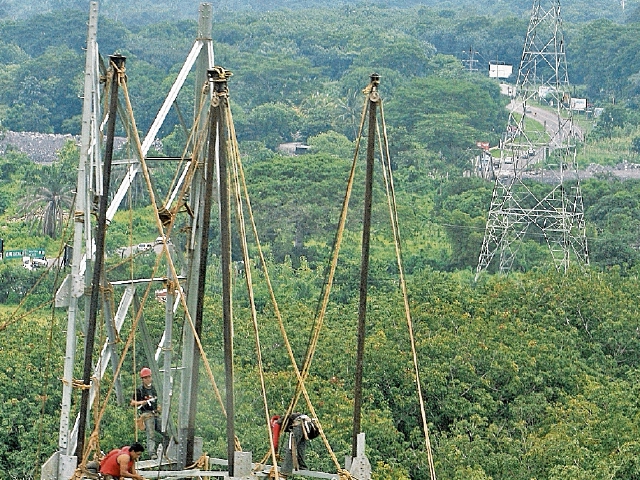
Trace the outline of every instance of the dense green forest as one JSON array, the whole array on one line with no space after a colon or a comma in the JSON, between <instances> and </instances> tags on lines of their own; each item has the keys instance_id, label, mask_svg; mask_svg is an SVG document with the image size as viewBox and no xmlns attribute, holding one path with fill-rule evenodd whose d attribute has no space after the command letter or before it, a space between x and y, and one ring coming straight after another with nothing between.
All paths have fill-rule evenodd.
<instances>
[{"instance_id":1,"label":"dense green forest","mask_svg":"<svg viewBox=\"0 0 640 480\"><path fill-rule=\"evenodd\" d=\"M231 70L230 99L257 226L265 247L276 294L297 358L304 356L344 193L365 87L373 70L380 73L398 200L398 212L423 391L438 478L455 480L640 479L638 432L639 323L640 225L640 181L602 173L581 183L591 263L587 270L558 274L550 263L547 245L535 238L523 241L511 275L474 277L493 183L465 176L479 140L497 144L507 120L506 99L485 72L490 59L518 65L528 21L528 6L520 2L386 2L382 4L315 2L312 9L299 2L231 2L216 1L213 34L216 63ZM66 324L65 311L50 309L51 296L67 272L26 271L17 260L0 261L0 478L38 478L40 464L56 449ZM363 428L376 480L429 479L409 344L382 181L374 183L373 235L367 332ZM0 123L3 130L75 134L79 133L88 2L68 0L41 2L3 0L0 7ZM564 7L569 75L576 90L605 111L599 119L579 118L589 131L578 157L582 164L640 163L639 2L627 1L624 15L618 1L574 2ZM98 40L103 55L119 52L127 56L128 85L139 131L146 132L188 52L195 34L196 2L155 2L153 12L142 1L102 1ZM359 168L331 302L307 387L338 459L350 451L363 173ZM43 248L54 258L68 239L79 150L69 141L52 165L36 164L10 146L0 156L0 235L6 248ZM262 428L254 344L248 302L239 292L235 300L237 373L237 429L242 446L259 457L267 449ZM106 248L109 275L150 275L155 260L152 254L141 255L134 273L118 254L122 247L157 237L143 183L136 183L110 227ZM276 413L286 407L295 384L262 274L255 274L269 404ZM203 343L216 378L223 378L216 232L213 228ZM203 375L197 432L210 456L226 456L225 422ZM110 400L100 438L103 451L133 437L133 411ZM174 109L160 135L159 155L180 155L184 136ZM321 441L312 441L308 462L314 470L334 470ZM145 315L154 338L162 335L164 306L152 300ZM173 173L164 163L150 167L157 193L165 194ZM125 359L123 385L131 390L137 367L146 360L137 339L137 358ZM277 153L279 143L304 141L312 152L301 157ZM470 71L462 61L469 48L479 51L478 71ZM192 92L183 92L178 100L182 112L192 112ZM181 329L175 329L178 358ZM114 185L124 172L115 169ZM533 192L545 188L531 181Z\"/></svg>"},{"instance_id":2,"label":"dense green forest","mask_svg":"<svg viewBox=\"0 0 640 480\"><path fill-rule=\"evenodd\" d=\"M532 0L473 0L387 0L383 2L349 2L342 0L316 0L313 6L325 8L340 8L349 9L356 5L370 4L388 8L405 8L418 5L453 11L463 10L482 15L503 16L507 13L527 17L532 5ZM151 9L144 0L104 0L100 2L102 10L109 16L130 25L154 23L172 18L192 18L196 16L199 2L190 0L157 0ZM563 16L570 22L581 22L606 17L619 23L635 19L640 5L639 0L575 0L562 3ZM89 0L1 0L0 5L0 15L12 18L26 18L35 14L67 9L87 10ZM246 0L217 0L210 2L217 12L230 12L245 11L260 12L285 9L305 10L310 7L309 3L299 0L250 1Z\"/></svg>"},{"instance_id":3,"label":"dense green forest","mask_svg":"<svg viewBox=\"0 0 640 480\"><path fill-rule=\"evenodd\" d=\"M306 9L303 16L294 11L246 12L226 12L216 16L213 31L217 63L234 72L232 86L240 141L257 141L262 123L277 119L268 138L260 138L269 148L276 142L307 138L330 129L353 139L356 96L373 69L383 76L382 90L391 110L413 94L422 102L414 106L434 122L451 124L464 123L465 129L449 129L444 151L430 139L416 137L415 128L421 121L405 115L393 117L393 127L402 132L400 150L407 144L426 146L429 151L440 152L447 162L466 162L470 154L464 152L480 139L496 144L506 117L494 82L485 77L489 61L502 60L517 67L528 22L526 16L494 16L420 6L403 9L365 5L348 8ZM0 85L0 123L9 130L78 134L80 99L87 11L69 10L36 15L28 19L0 21ZM566 24L567 54L569 73L576 95L585 95L593 105L613 109L605 117L618 126L637 123L638 84L637 79L638 25L635 21L622 24L599 18L588 23ZM106 16L100 22L98 42L104 55L117 52L128 56L128 74L137 123L143 132L148 128L194 39L196 20L166 20L159 23L128 25ZM459 105L448 112L439 112L438 88L452 86L451 99ZM464 69L462 61L470 48L478 52L474 75ZM169 136L171 127L180 123L174 112L161 136ZM183 110L188 111L190 98L182 98ZM423 89L434 90L427 98L419 94ZM446 79L440 84L433 84L435 78Z\"/></svg>"}]
</instances>

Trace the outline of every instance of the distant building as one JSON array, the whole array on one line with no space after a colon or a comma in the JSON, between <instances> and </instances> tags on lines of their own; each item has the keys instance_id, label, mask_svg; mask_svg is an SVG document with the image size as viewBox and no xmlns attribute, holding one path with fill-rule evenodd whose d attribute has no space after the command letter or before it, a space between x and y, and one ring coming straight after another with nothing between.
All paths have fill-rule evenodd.
<instances>
[{"instance_id":1,"label":"distant building","mask_svg":"<svg viewBox=\"0 0 640 480\"><path fill-rule=\"evenodd\" d=\"M516 86L505 83L500 83L500 90L501 94L506 95L512 98L516 97Z\"/></svg>"}]
</instances>

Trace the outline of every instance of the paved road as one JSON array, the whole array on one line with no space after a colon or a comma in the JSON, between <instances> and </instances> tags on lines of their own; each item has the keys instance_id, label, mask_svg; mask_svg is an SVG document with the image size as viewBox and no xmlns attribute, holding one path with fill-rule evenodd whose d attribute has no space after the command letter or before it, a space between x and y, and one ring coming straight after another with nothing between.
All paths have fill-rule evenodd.
<instances>
[{"instance_id":1,"label":"paved road","mask_svg":"<svg viewBox=\"0 0 640 480\"><path fill-rule=\"evenodd\" d=\"M550 138L549 147L552 149L558 148L568 137L574 137L582 140L583 136L583 132L581 128L565 119L559 118L557 112L536 106L527 106L525 114L524 111L524 106L521 100L514 99L507 106L510 112L514 112L523 114L543 125ZM516 160L516 164L508 163L506 158L504 163L499 171L498 175L507 177L515 175L516 168L523 173L531 167L543 161L545 153L543 147L533 147L528 152L524 152ZM558 134L562 126L562 135Z\"/></svg>"},{"instance_id":2,"label":"paved road","mask_svg":"<svg viewBox=\"0 0 640 480\"><path fill-rule=\"evenodd\" d=\"M552 139L551 147L553 148L553 142L558 143L560 139L559 135L555 135L559 130L559 124L557 112L548 110L537 106L527 106L527 116L543 125L549 135ZM575 123L571 125L566 119L563 119L563 133L565 138L572 136L582 141L584 137L584 131ZM507 107L511 112L523 113L523 105L520 101L512 100Z\"/></svg>"}]
</instances>

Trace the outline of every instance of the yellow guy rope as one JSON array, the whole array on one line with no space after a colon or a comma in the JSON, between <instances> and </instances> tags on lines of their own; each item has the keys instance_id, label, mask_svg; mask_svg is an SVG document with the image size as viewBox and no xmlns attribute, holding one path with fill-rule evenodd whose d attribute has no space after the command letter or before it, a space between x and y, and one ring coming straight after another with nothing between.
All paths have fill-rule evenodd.
<instances>
[{"instance_id":1,"label":"yellow guy rope","mask_svg":"<svg viewBox=\"0 0 640 480\"><path fill-rule=\"evenodd\" d=\"M291 363L297 377L297 385L295 398L290 405L287 411L287 415L291 413L298 399L301 391L304 396L312 416L317 419L317 415L310 400L308 393L304 384L304 379L297 365L284 325L271 283L265 258L261 246L252 211L240 156L236 153L238 163L240 179L242 183L245 199L255 238L260 259L273 306ZM309 355L313 354L328 301L331 286L335 272L339 250L346 220L346 215L350 196L352 189L355 173L356 160L358 155L360 140L365 118L367 104L365 103L361 117L360 128L346 194L343 204L338 230L334 244L334 249L329 277L323 299L323 304L315 330L313 344L308 353L307 374L310 363ZM348 479L351 475L346 471L341 469L339 463L332 450L320 423L319 422L320 433L324 443L336 467L341 479ZM267 454L260 463L264 463L269 454ZM229 121L230 126L234 124Z\"/></svg>"},{"instance_id":2,"label":"yellow guy rope","mask_svg":"<svg viewBox=\"0 0 640 480\"><path fill-rule=\"evenodd\" d=\"M245 266L245 277L250 303L251 315L255 338L255 344L263 403L265 415L265 423L270 444L270 449L274 465L277 464L275 448L270 429L270 418L264 374L257 316L251 271L250 260L246 235L246 227L243 209L239 170L241 166L239 162L240 157L231 114L229 102L227 100L223 113L227 127L224 133L228 135L227 142L224 143L231 150L228 154L227 157L232 159L231 165L233 174L233 183L238 216L239 235L241 240L243 258Z\"/></svg>"},{"instance_id":3,"label":"yellow guy rope","mask_svg":"<svg viewBox=\"0 0 640 480\"><path fill-rule=\"evenodd\" d=\"M141 162L142 172L148 188L155 219L160 235L164 236L164 228L159 216L156 199L154 194L148 169L142 150L142 148L133 116L133 112L128 93L126 82L122 87L126 104L127 110L132 122L136 149ZM216 384L211 368L199 337L196 332L195 327L186 303L185 295L180 295L181 303L184 309L185 315L192 330L208 375L218 400L222 409L223 414L226 418L226 412L222 398ZM172 258L168 253L168 250L165 242L163 242L163 252L166 253L168 265L174 278L178 277ZM145 292L145 299L150 289L151 285L150 283ZM155 271L159 263L158 259L154 268ZM192 165L197 163L194 158Z\"/></svg>"},{"instance_id":4,"label":"yellow guy rope","mask_svg":"<svg viewBox=\"0 0 640 480\"><path fill-rule=\"evenodd\" d=\"M383 141L380 141L380 135L379 126L376 124L379 141L381 161L382 162L384 179L395 246L396 256L398 266L405 313L408 329L410 339L416 385L420 404L422 421L431 480L436 480L435 470L428 428L419 372L416 346L413 329L413 324L410 311L407 289L402 261L401 243L397 210L396 199L389 154L387 133L382 102L380 99L380 108L383 133Z\"/></svg>"}]
</instances>

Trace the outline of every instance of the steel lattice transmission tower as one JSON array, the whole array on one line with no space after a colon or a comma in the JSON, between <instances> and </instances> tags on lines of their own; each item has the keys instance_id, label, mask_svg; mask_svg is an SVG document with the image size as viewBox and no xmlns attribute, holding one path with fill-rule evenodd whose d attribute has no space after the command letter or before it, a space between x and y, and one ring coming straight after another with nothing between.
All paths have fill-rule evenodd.
<instances>
[{"instance_id":1,"label":"steel lattice transmission tower","mask_svg":"<svg viewBox=\"0 0 640 480\"><path fill-rule=\"evenodd\" d=\"M582 131L574 125L559 0L545 2L534 0L516 83L516 97L511 101L507 130L503 137L499 166L495 170L495 183L476 275L487 269L496 255L500 256L498 271L505 273L512 268L517 252L525 236L543 241L548 245L556 269L566 272L571 261L583 265L588 264L588 253L585 233L584 212L576 161L576 143L582 140Z\"/></svg>"}]
</instances>

